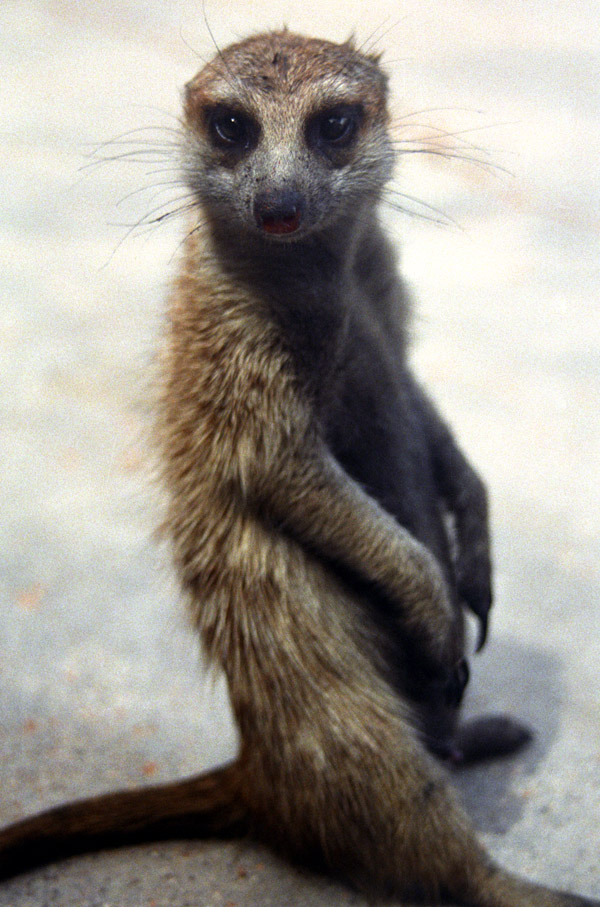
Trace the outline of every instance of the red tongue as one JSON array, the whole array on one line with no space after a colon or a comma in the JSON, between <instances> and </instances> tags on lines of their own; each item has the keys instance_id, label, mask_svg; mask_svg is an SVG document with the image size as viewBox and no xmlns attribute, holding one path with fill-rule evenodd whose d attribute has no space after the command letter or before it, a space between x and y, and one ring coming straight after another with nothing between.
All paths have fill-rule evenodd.
<instances>
[{"instance_id":1,"label":"red tongue","mask_svg":"<svg viewBox=\"0 0 600 907\"><path fill-rule=\"evenodd\" d=\"M296 231L300 224L300 214L297 210L293 215L281 218L269 217L263 217L261 224L263 230L268 233L273 234L288 234Z\"/></svg>"}]
</instances>

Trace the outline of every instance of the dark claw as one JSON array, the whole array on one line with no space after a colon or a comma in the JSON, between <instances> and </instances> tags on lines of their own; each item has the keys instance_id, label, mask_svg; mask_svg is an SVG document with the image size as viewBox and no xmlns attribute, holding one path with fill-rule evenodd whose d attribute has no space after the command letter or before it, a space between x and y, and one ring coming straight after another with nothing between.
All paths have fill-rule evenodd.
<instances>
[{"instance_id":1,"label":"dark claw","mask_svg":"<svg viewBox=\"0 0 600 907\"><path fill-rule=\"evenodd\" d=\"M476 648L476 652L480 652L486 642L488 630L488 612L484 614L479 614L477 615L479 622L479 630Z\"/></svg>"},{"instance_id":2,"label":"dark claw","mask_svg":"<svg viewBox=\"0 0 600 907\"><path fill-rule=\"evenodd\" d=\"M459 595L463 603L477 618L479 622L479 630L476 651L480 651L483 647L487 639L489 616L492 605L492 598L489 587L484 588L478 587L474 584L468 585L465 581L458 586Z\"/></svg>"},{"instance_id":3,"label":"dark claw","mask_svg":"<svg viewBox=\"0 0 600 907\"><path fill-rule=\"evenodd\" d=\"M446 702L449 707L453 708L457 708L461 701L470 676L470 672L467 660L463 658L456 667L446 688Z\"/></svg>"}]
</instances>

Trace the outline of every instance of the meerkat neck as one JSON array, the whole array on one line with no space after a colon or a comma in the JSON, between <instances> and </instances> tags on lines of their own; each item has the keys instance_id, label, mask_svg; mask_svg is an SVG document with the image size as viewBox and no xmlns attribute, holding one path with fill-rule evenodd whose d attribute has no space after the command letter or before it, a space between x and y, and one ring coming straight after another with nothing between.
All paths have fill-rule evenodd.
<instances>
[{"instance_id":1,"label":"meerkat neck","mask_svg":"<svg viewBox=\"0 0 600 907\"><path fill-rule=\"evenodd\" d=\"M350 278L362 246L368 238L381 229L377 212L378 199L367 199L358 204L350 217L338 220L319 231L297 240L274 242L259 235L248 234L243 236L233 232L228 224L211 223L209 229L212 248L219 261L221 272L251 286L260 293L262 288L272 300L280 295L286 306L293 305L292 288L297 292L302 288L304 293L318 290L322 293L327 286L341 286L346 278Z\"/></svg>"}]
</instances>

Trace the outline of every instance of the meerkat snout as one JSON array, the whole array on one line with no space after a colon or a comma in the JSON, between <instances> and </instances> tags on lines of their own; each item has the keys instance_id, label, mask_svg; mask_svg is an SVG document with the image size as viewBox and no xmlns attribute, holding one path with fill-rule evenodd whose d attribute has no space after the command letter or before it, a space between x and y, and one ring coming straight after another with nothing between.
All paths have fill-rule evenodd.
<instances>
[{"instance_id":1,"label":"meerkat snout","mask_svg":"<svg viewBox=\"0 0 600 907\"><path fill-rule=\"evenodd\" d=\"M306 206L305 197L295 189L284 187L280 189L274 188L258 192L255 198L253 207L254 215L257 225L266 233L274 235L285 235L293 233L299 228L303 220Z\"/></svg>"}]
</instances>

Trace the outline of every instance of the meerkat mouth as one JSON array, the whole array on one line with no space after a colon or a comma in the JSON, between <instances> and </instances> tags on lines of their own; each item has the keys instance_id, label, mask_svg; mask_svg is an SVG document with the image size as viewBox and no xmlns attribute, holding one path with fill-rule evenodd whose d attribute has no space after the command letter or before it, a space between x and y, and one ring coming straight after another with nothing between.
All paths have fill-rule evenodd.
<instances>
[{"instance_id":1,"label":"meerkat mouth","mask_svg":"<svg viewBox=\"0 0 600 907\"><path fill-rule=\"evenodd\" d=\"M306 205L303 195L294 189L282 188L280 189L268 189L258 194L254 201L254 214L255 220L261 231L270 235L287 235L297 232L303 220Z\"/></svg>"},{"instance_id":2,"label":"meerkat mouth","mask_svg":"<svg viewBox=\"0 0 600 907\"><path fill-rule=\"evenodd\" d=\"M301 221L300 211L296 210L294 213L283 217L268 216L261 219L260 227L263 231L272 235L283 235L293 233L299 228Z\"/></svg>"}]
</instances>

